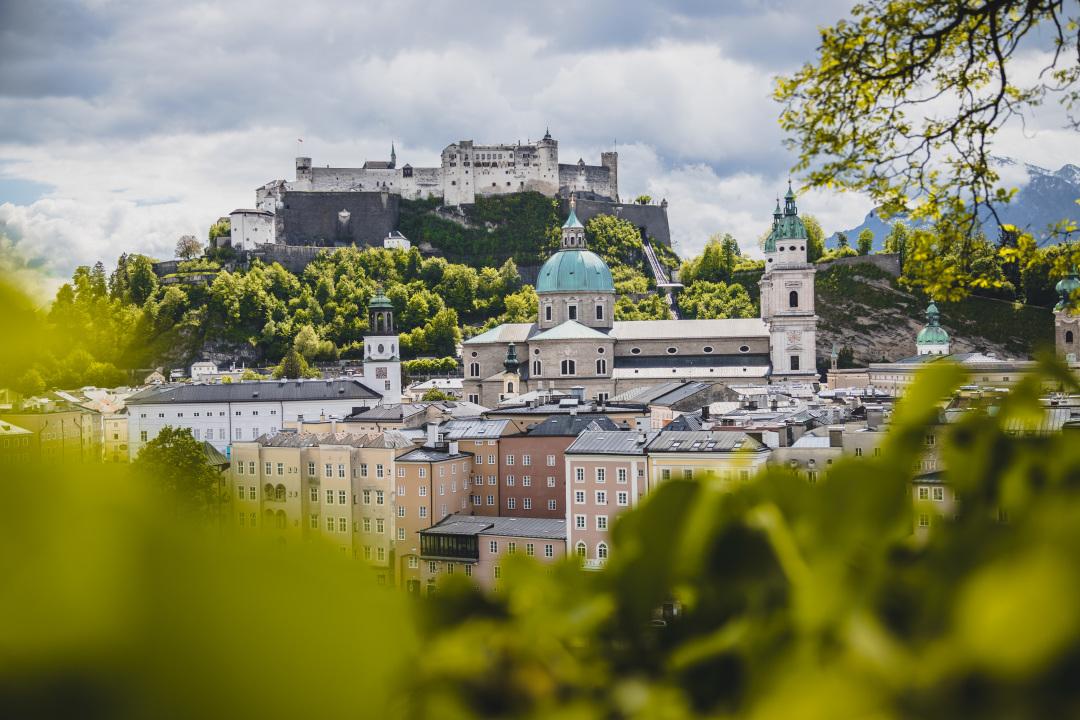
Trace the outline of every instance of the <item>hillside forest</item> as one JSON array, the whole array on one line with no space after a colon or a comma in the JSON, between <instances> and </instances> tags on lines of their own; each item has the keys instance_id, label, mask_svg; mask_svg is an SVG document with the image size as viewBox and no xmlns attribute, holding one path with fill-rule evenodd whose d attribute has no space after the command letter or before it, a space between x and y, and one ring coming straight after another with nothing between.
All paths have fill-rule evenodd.
<instances>
[{"instance_id":1,"label":"hillside forest","mask_svg":"<svg viewBox=\"0 0 1080 720\"><path fill-rule=\"evenodd\" d=\"M213 252L183 261L174 277L157 278L151 257L123 254L110 274L102 263L77 268L70 282L62 286L42 319L66 342L50 349L21 375L16 390L32 394L50 387L111 386L143 379L136 374L152 368L184 365L211 352L256 366L275 365L294 350L304 365L362 357L367 302L381 288L394 304L404 359L437 358L412 362L418 370L451 370L456 345L464 338L503 322L534 321L538 302L533 286L524 283L513 256L497 266L450 261L442 257L424 257L415 247L408 251L352 247L324 251L299 274L254 260L249 267L228 268ZM1009 325L1011 315L993 316L1014 303L1050 308L1056 300L1053 287L1069 263L1067 246L1022 249L1022 241L1005 233L997 243L978 236L962 245L946 243L932 230L912 230L897 222L885 240L885 251L899 255L904 274L894 284L902 295L919 291L928 275L956 274L976 295L1004 302L988 322ZM727 234L712 236L700 254L681 262L668 247L653 243L661 262L686 285L677 298L683 318L737 318L757 316L757 285L764 263L743 256L736 237ZM592 218L586 228L589 246L610 264L617 292L616 321L667 318L667 308L646 268L638 229L625 220L603 215ZM538 212L533 205L522 221L519 197L489 200L483 211L492 235L509 226L533 240L511 247L527 263L557 247L559 220L554 201L547 200L550 212ZM823 231L813 216L806 216L810 260L819 263L870 252L872 238L858 238L857 249L845 244L826 252ZM413 222L416 235L444 247L474 233L461 225L429 215ZM849 286L828 281L828 272L819 275L819 307L829 304L829 287L850 295ZM903 303L904 311L917 318L922 298ZM877 360L872 349L860 354ZM216 224L210 235L223 233Z\"/></svg>"}]
</instances>

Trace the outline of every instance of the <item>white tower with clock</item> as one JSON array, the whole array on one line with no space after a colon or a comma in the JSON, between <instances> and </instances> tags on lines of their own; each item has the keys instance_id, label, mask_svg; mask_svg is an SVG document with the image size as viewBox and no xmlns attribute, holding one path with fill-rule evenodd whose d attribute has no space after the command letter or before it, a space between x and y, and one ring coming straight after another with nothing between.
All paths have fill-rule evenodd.
<instances>
[{"instance_id":1,"label":"white tower with clock","mask_svg":"<svg viewBox=\"0 0 1080 720\"><path fill-rule=\"evenodd\" d=\"M401 371L399 337L395 330L393 307L391 301L380 290L371 299L368 306L369 334L364 336L364 383L373 390L382 394L382 404L401 403Z\"/></svg>"},{"instance_id":2,"label":"white tower with clock","mask_svg":"<svg viewBox=\"0 0 1080 720\"><path fill-rule=\"evenodd\" d=\"M808 235L804 224L798 216L794 193L789 184L783 209L777 200L772 230L765 243L765 270L760 282L761 316L769 327L770 339L771 378L775 381L792 380L815 380L818 376L816 365L816 315L814 295L815 268L807 260Z\"/></svg>"}]
</instances>

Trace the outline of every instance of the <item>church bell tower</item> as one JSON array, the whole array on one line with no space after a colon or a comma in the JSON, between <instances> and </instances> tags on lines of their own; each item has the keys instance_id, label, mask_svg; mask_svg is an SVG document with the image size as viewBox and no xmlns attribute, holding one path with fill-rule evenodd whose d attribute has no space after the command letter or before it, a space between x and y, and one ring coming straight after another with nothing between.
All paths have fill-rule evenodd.
<instances>
[{"instance_id":1,"label":"church bell tower","mask_svg":"<svg viewBox=\"0 0 1080 720\"><path fill-rule=\"evenodd\" d=\"M773 225L764 247L766 263L764 273L760 281L761 318L769 326L770 340L771 377L774 381L795 380L813 381L817 378L816 353L815 267L807 260L808 236L805 225L798 216L795 195L789 183L782 210L778 199L773 216Z\"/></svg>"}]
</instances>

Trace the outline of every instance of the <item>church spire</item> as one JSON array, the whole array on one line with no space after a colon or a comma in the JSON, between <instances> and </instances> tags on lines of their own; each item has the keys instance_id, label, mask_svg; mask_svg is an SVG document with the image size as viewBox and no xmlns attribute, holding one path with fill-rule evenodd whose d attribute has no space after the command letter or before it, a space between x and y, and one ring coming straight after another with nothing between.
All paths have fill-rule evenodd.
<instances>
[{"instance_id":1,"label":"church spire","mask_svg":"<svg viewBox=\"0 0 1080 720\"><path fill-rule=\"evenodd\" d=\"M790 178L788 181L788 189L785 195L785 200L784 215L797 215L797 209L795 201L796 197L792 187Z\"/></svg>"},{"instance_id":2,"label":"church spire","mask_svg":"<svg viewBox=\"0 0 1080 720\"><path fill-rule=\"evenodd\" d=\"M584 227L576 215L576 198L572 193L569 200L570 209L568 217L562 227L561 249L581 249L585 247L585 232Z\"/></svg>"},{"instance_id":3,"label":"church spire","mask_svg":"<svg viewBox=\"0 0 1080 720\"><path fill-rule=\"evenodd\" d=\"M395 146L392 140L390 159L390 168L396 168L396 155Z\"/></svg>"}]
</instances>

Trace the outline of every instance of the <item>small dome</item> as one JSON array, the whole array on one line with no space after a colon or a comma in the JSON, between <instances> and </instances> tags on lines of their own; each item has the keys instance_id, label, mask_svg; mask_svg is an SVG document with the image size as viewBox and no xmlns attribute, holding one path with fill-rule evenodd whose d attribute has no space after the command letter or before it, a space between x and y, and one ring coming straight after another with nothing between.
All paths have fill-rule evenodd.
<instances>
[{"instance_id":1,"label":"small dome","mask_svg":"<svg viewBox=\"0 0 1080 720\"><path fill-rule=\"evenodd\" d=\"M949 342L949 337L947 332L939 326L927 326L920 331L917 336L917 344L945 344Z\"/></svg>"},{"instance_id":2,"label":"small dome","mask_svg":"<svg viewBox=\"0 0 1080 720\"><path fill-rule=\"evenodd\" d=\"M539 272L536 287L537 293L572 292L586 291L614 293L614 285L610 271L604 260L591 251L582 249L560 250L546 261Z\"/></svg>"},{"instance_id":3,"label":"small dome","mask_svg":"<svg viewBox=\"0 0 1080 720\"><path fill-rule=\"evenodd\" d=\"M392 309L393 306L391 301L387 296L383 294L381 287L371 298L368 305L369 309L383 308Z\"/></svg>"},{"instance_id":4,"label":"small dome","mask_svg":"<svg viewBox=\"0 0 1080 720\"><path fill-rule=\"evenodd\" d=\"M1074 269L1056 284L1055 289L1059 296L1059 301L1055 307L1055 311L1059 311L1073 305L1072 297L1080 287L1080 279Z\"/></svg>"}]
</instances>

